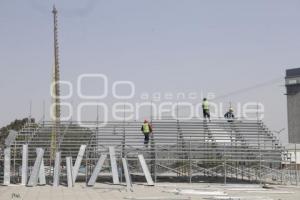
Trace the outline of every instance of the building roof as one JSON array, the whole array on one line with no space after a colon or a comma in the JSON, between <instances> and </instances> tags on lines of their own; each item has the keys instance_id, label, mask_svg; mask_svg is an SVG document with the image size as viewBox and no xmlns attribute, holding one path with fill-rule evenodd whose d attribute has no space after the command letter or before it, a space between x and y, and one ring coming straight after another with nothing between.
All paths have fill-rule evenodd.
<instances>
[{"instance_id":1,"label":"building roof","mask_svg":"<svg viewBox=\"0 0 300 200\"><path fill-rule=\"evenodd\" d=\"M295 68L293 69L287 69L286 72L286 78L293 77L298 77L299 76L300 78L300 68Z\"/></svg>"}]
</instances>

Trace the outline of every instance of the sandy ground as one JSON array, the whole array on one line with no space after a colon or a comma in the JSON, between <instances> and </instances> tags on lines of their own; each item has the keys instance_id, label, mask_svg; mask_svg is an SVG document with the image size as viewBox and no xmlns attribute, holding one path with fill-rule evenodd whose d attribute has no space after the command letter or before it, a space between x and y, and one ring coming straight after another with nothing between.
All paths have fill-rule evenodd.
<instances>
[{"instance_id":1,"label":"sandy ground","mask_svg":"<svg viewBox=\"0 0 300 200\"><path fill-rule=\"evenodd\" d=\"M10 200L14 199L19 200L95 200L125 199L132 200L187 200L192 199L237 200L300 200L300 187L292 186L274 186L270 189L264 189L258 185L238 184L229 184L225 185L221 184L195 183L191 184L177 183L159 183L154 186L148 186L141 184L137 184L133 185L133 192L127 190L125 186L121 185L115 185L98 183L93 187L86 187L84 183L78 183L72 188L68 188L63 186L57 187L47 186L27 187L18 185L4 186L0 186L0 200Z\"/></svg>"}]
</instances>

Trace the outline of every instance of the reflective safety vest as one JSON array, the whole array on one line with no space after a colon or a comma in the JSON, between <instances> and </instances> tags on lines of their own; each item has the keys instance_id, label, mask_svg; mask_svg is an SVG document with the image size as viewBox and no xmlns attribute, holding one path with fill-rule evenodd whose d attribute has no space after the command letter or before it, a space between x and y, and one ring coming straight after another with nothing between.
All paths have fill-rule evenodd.
<instances>
[{"instance_id":1,"label":"reflective safety vest","mask_svg":"<svg viewBox=\"0 0 300 200\"><path fill-rule=\"evenodd\" d=\"M209 110L209 105L208 101L204 101L203 104L203 109L205 110Z\"/></svg>"},{"instance_id":2,"label":"reflective safety vest","mask_svg":"<svg viewBox=\"0 0 300 200\"><path fill-rule=\"evenodd\" d=\"M143 133L150 133L150 127L148 123L144 123L143 126Z\"/></svg>"}]
</instances>

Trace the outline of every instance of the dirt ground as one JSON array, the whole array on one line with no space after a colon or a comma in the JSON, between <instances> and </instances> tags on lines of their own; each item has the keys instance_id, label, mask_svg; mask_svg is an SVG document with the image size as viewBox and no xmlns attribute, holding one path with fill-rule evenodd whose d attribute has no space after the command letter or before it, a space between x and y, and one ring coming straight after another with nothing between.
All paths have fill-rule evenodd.
<instances>
[{"instance_id":1,"label":"dirt ground","mask_svg":"<svg viewBox=\"0 0 300 200\"><path fill-rule=\"evenodd\" d=\"M300 200L300 187L292 186L271 186L266 189L259 185L245 184L226 184L228 185L213 183L194 183L190 184L180 183L159 183L154 186L149 186L142 184L134 184L132 190L134 191L128 191L125 185L114 185L101 183L97 183L94 187L86 187L84 183L76 183L74 187L70 188L62 186L58 187L53 187L48 185L44 186L31 187L27 187L19 185L4 186L0 186L0 200L40 200L105 200L116 199L139 200L192 200L196 199L217 200L293 200Z\"/></svg>"}]
</instances>

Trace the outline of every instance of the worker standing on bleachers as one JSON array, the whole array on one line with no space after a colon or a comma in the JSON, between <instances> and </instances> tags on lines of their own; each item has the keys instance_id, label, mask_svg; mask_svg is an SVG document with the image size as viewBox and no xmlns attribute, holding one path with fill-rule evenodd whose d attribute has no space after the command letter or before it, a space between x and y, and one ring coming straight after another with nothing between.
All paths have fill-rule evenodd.
<instances>
[{"instance_id":1,"label":"worker standing on bleachers","mask_svg":"<svg viewBox=\"0 0 300 200\"><path fill-rule=\"evenodd\" d=\"M205 120L208 118L210 122L210 116L209 103L207 99L205 98L204 97L202 104L203 112L203 116Z\"/></svg>"},{"instance_id":2,"label":"worker standing on bleachers","mask_svg":"<svg viewBox=\"0 0 300 200\"><path fill-rule=\"evenodd\" d=\"M145 120L141 128L141 130L143 133L145 137L144 139L144 143L147 148L148 146L149 140L149 136L152 132L152 128L150 123L146 120Z\"/></svg>"},{"instance_id":3,"label":"worker standing on bleachers","mask_svg":"<svg viewBox=\"0 0 300 200\"><path fill-rule=\"evenodd\" d=\"M233 122L234 117L235 118L233 109L231 107L227 113L225 113L224 117L229 121L227 122L231 122L229 123Z\"/></svg>"}]
</instances>

